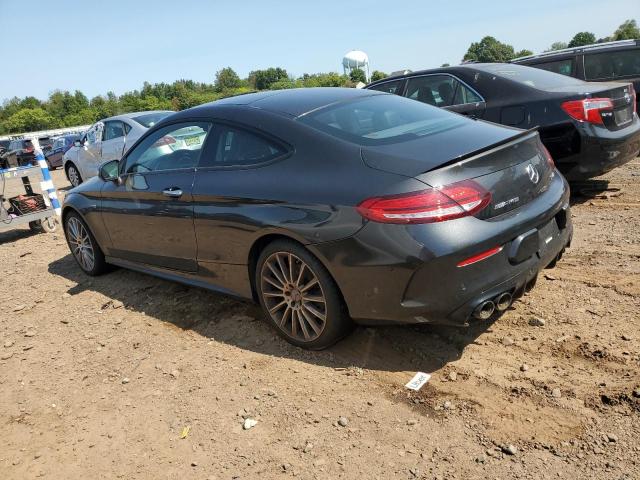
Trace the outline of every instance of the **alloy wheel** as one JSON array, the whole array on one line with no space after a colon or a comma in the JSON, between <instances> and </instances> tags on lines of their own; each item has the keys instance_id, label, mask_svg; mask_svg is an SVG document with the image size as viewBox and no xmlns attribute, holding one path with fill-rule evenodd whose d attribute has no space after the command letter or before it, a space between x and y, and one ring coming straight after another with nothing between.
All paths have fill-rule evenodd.
<instances>
[{"instance_id":1,"label":"alloy wheel","mask_svg":"<svg viewBox=\"0 0 640 480\"><path fill-rule=\"evenodd\" d=\"M71 217L67 224L67 238L74 256L82 268L87 271L93 270L95 263L95 252L88 232L86 228L79 219L75 217Z\"/></svg>"},{"instance_id":2,"label":"alloy wheel","mask_svg":"<svg viewBox=\"0 0 640 480\"><path fill-rule=\"evenodd\" d=\"M318 338L322 333L325 327L327 319L327 304L323 290L317 276L303 260L289 252L276 252L269 256L263 264L261 274L261 293L265 305L271 317L276 324L285 334L302 342L310 342Z\"/></svg>"},{"instance_id":3,"label":"alloy wheel","mask_svg":"<svg viewBox=\"0 0 640 480\"><path fill-rule=\"evenodd\" d=\"M80 178L79 173L76 168L75 166L71 165L68 169L68 174L69 180L72 186L75 187L79 185L80 183Z\"/></svg>"}]
</instances>

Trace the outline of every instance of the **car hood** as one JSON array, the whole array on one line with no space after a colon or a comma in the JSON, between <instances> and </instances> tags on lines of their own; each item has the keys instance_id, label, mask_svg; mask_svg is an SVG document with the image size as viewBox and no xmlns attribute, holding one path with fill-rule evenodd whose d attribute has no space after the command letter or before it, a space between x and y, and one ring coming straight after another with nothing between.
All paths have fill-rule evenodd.
<instances>
[{"instance_id":1,"label":"car hood","mask_svg":"<svg viewBox=\"0 0 640 480\"><path fill-rule=\"evenodd\" d=\"M413 177L447 164L452 163L469 155L506 141L522 133L522 130L504 126L484 121L477 120L472 122L466 122L458 127L432 135L403 142L362 148L362 159L369 167L388 172Z\"/></svg>"}]
</instances>

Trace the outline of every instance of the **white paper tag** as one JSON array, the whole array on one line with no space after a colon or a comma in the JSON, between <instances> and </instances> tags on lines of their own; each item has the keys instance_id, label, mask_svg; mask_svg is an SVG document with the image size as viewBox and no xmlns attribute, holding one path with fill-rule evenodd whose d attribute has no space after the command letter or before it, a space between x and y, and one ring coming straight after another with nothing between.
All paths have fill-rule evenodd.
<instances>
[{"instance_id":1,"label":"white paper tag","mask_svg":"<svg viewBox=\"0 0 640 480\"><path fill-rule=\"evenodd\" d=\"M414 376L405 386L406 388L417 391L420 390L423 385L428 382L431 377L431 375L427 373L421 372L417 372Z\"/></svg>"}]
</instances>

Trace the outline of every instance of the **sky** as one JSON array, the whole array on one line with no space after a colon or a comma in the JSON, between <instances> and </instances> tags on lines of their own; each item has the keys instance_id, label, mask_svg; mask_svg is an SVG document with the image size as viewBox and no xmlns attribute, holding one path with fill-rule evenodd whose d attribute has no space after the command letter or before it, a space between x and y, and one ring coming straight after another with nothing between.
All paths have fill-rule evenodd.
<instances>
[{"instance_id":1,"label":"sky","mask_svg":"<svg viewBox=\"0 0 640 480\"><path fill-rule=\"evenodd\" d=\"M569 41L577 31L592 31L598 38L610 35L626 18L640 19L640 0L539 0L532 2L497 0L482 2L470 0L397 2L372 0L324 0L311 2L303 0L246 0L242 1L192 0L137 0L81 1L0 0L0 83L0 100L31 95L44 100L53 90L80 90L90 97L112 91L118 94L141 87L144 82L172 82L180 78L212 83L217 70L230 66L243 78L252 70L278 65L297 77L305 73L342 71L341 59L351 49L363 50L369 55L371 70L394 71L406 68L413 70L437 67L444 63L458 64L472 41L491 35L519 50L525 48L537 52L547 49L554 41Z\"/></svg>"}]
</instances>

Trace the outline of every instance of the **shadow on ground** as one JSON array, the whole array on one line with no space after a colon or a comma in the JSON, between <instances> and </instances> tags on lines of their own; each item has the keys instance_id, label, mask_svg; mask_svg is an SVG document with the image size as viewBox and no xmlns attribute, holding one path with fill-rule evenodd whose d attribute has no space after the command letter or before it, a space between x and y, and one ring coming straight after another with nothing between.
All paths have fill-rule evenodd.
<instances>
[{"instance_id":1,"label":"shadow on ground","mask_svg":"<svg viewBox=\"0 0 640 480\"><path fill-rule=\"evenodd\" d=\"M608 180L592 179L583 181L570 183L571 195L570 202L572 206L586 203L595 199L604 199L616 196L620 194L620 188L610 187Z\"/></svg>"},{"instance_id":2,"label":"shadow on ground","mask_svg":"<svg viewBox=\"0 0 640 480\"><path fill-rule=\"evenodd\" d=\"M11 230L0 232L0 245L16 242L17 241L34 235L38 235L39 233L34 232L28 228L26 224L18 225L17 224L16 228Z\"/></svg>"},{"instance_id":3,"label":"shadow on ground","mask_svg":"<svg viewBox=\"0 0 640 480\"><path fill-rule=\"evenodd\" d=\"M190 329L205 337L263 354L278 357L285 357L324 366L337 367L356 367L390 372L397 371L416 371L435 372L450 362L460 358L466 346L475 342L478 336L490 327L490 321L467 328L442 327L426 325L366 328L358 326L352 334L331 348L320 352L311 352L292 346L278 336L263 318L261 311L257 306L204 290L166 281L132 271L119 269L100 277L89 277L82 273L70 254L49 264L49 272L78 284L67 291L73 296L84 291L98 292L106 297L103 308L111 308L114 301L123 303L124 308L136 312L143 312L149 317L172 324L182 329Z\"/></svg>"}]
</instances>

